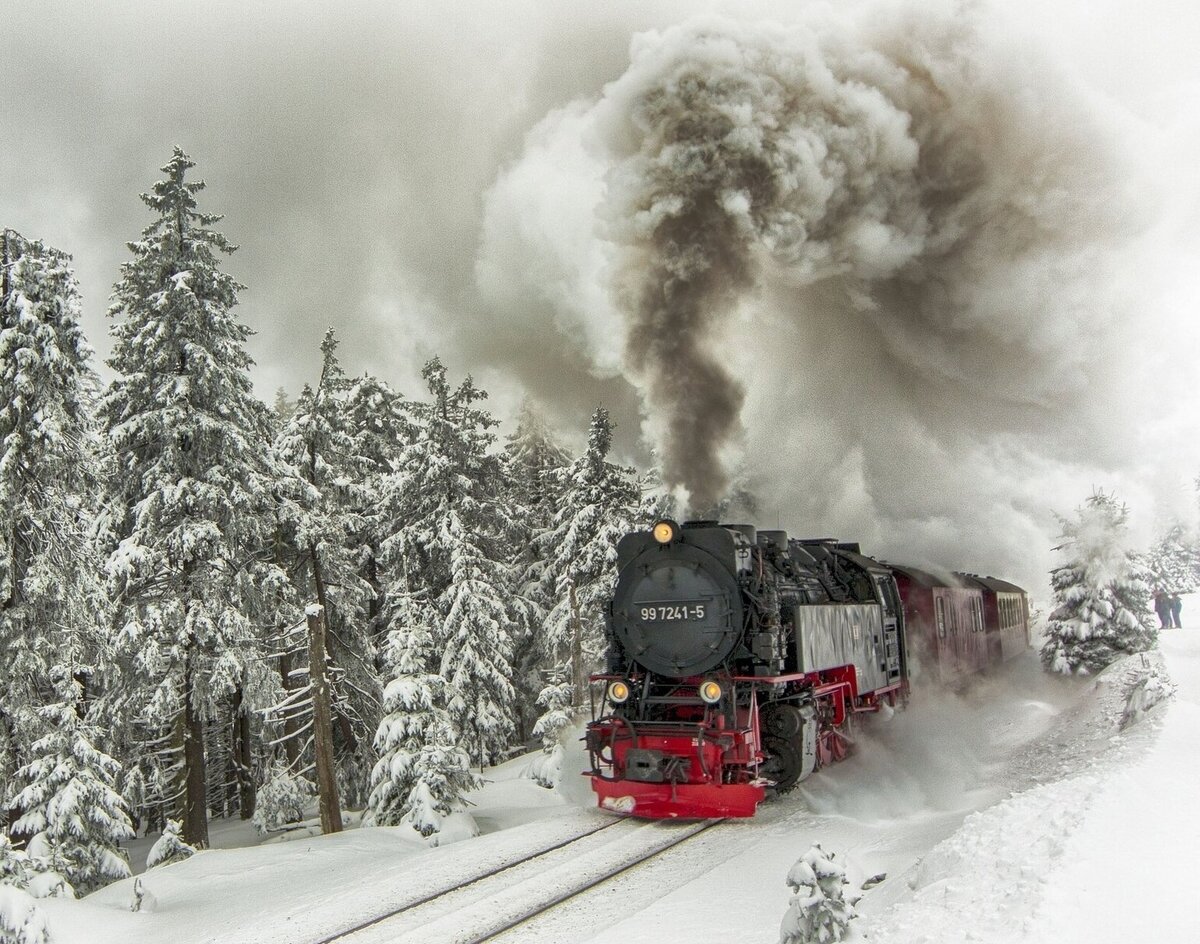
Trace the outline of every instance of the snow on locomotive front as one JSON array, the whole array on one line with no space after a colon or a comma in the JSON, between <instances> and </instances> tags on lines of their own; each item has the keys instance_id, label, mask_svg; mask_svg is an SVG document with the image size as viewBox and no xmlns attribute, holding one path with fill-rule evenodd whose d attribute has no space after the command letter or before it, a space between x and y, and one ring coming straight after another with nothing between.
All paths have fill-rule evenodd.
<instances>
[{"instance_id":1,"label":"snow on locomotive front","mask_svg":"<svg viewBox=\"0 0 1200 944\"><path fill-rule=\"evenodd\" d=\"M845 752L844 728L852 715L894 701L903 686L902 630L895 585L887 568L857 553L857 546L825 541L790 541L783 532L757 532L751 526L662 520L649 531L627 534L618 544L618 578L608 615L609 671L592 679L607 685L586 736L593 788L603 808L647 818L751 817L770 786L781 792Z\"/></svg>"}]
</instances>

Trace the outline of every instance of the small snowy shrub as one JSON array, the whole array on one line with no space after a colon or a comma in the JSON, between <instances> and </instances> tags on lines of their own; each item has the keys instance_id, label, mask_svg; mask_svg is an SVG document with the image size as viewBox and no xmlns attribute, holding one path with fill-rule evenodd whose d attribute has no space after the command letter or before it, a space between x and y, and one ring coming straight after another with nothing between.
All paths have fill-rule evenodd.
<instances>
[{"instance_id":1,"label":"small snowy shrub","mask_svg":"<svg viewBox=\"0 0 1200 944\"><path fill-rule=\"evenodd\" d=\"M38 851L45 849L45 844L35 840L30 843L30 847L23 851L13 848L8 837L0 833L0 886L10 886L26 891L34 898L76 898L74 889L53 867L52 863Z\"/></svg>"},{"instance_id":2,"label":"small snowy shrub","mask_svg":"<svg viewBox=\"0 0 1200 944\"><path fill-rule=\"evenodd\" d=\"M266 781L258 792L256 806L251 822L260 834L278 830L287 824L302 821L308 806L317 794L316 785L306 778L290 772L285 765L277 764L272 769Z\"/></svg>"},{"instance_id":3,"label":"small snowy shrub","mask_svg":"<svg viewBox=\"0 0 1200 944\"><path fill-rule=\"evenodd\" d=\"M548 789L552 789L557 786L561 779L564 755L564 750L561 744L556 744L552 747L544 749L532 759L526 771L527 776L539 785Z\"/></svg>"},{"instance_id":4,"label":"small snowy shrub","mask_svg":"<svg viewBox=\"0 0 1200 944\"><path fill-rule=\"evenodd\" d=\"M1150 665L1143 655L1142 663L1126 693L1126 703L1120 724L1122 729L1136 722L1148 711L1159 703L1172 697L1177 689L1167 676L1165 671L1156 666Z\"/></svg>"},{"instance_id":5,"label":"small snowy shrub","mask_svg":"<svg viewBox=\"0 0 1200 944\"><path fill-rule=\"evenodd\" d=\"M25 891L6 884L0 884L0 944L50 944L51 939L43 913L36 905L33 897Z\"/></svg>"},{"instance_id":6,"label":"small snowy shrub","mask_svg":"<svg viewBox=\"0 0 1200 944\"><path fill-rule=\"evenodd\" d=\"M779 944L829 944L843 940L848 931L850 921L856 916L851 902L843 898L847 882L844 869L833 862L833 854L826 855L817 843L793 865L785 881L796 892L781 923Z\"/></svg>"},{"instance_id":7,"label":"small snowy shrub","mask_svg":"<svg viewBox=\"0 0 1200 944\"><path fill-rule=\"evenodd\" d=\"M144 884L140 876L134 879L133 890L130 905L130 911L134 913L154 911L157 905L156 897Z\"/></svg>"},{"instance_id":8,"label":"small snowy shrub","mask_svg":"<svg viewBox=\"0 0 1200 944\"><path fill-rule=\"evenodd\" d=\"M44 916L34 899L52 897L75 898L73 889L57 872L53 871L46 859L13 848L7 836L0 833L0 944L48 944L51 940Z\"/></svg>"},{"instance_id":9,"label":"small snowy shrub","mask_svg":"<svg viewBox=\"0 0 1200 944\"><path fill-rule=\"evenodd\" d=\"M537 704L545 709L533 728L533 734L542 739L543 747L541 755L534 759L527 771L529 776L541 786L552 790L558 783L561 777L564 751L561 742L562 735L574 722L571 702L573 687L569 681L556 680L547 685L538 696Z\"/></svg>"},{"instance_id":10,"label":"small snowy shrub","mask_svg":"<svg viewBox=\"0 0 1200 944\"><path fill-rule=\"evenodd\" d=\"M155 843L147 856L146 865L148 869L181 861L195 854L197 850L183 840L180 834L181 830L181 822L176 820L168 820L160 837Z\"/></svg>"}]
</instances>

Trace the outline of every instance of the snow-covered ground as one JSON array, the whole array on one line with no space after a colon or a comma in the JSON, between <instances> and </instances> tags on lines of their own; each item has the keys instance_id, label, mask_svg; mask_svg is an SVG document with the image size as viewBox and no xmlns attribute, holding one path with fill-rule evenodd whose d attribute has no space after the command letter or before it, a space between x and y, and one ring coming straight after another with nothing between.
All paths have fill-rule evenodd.
<instances>
[{"instance_id":1,"label":"snow-covered ground","mask_svg":"<svg viewBox=\"0 0 1200 944\"><path fill-rule=\"evenodd\" d=\"M813 777L792 795L767 803L753 820L724 825L709 838L683 847L665 863L628 873L552 918L511 932L506 940L621 942L703 941L774 942L790 894L783 881L792 863L816 841L845 865L854 884L884 872L887 878L863 894L851 937L874 942L1123 942L1143 939L1162 944L1200 939L1200 912L1190 894L1200 841L1200 629L1165 630L1150 665L1161 659L1178 689L1173 701L1120 730L1128 680L1142 665L1140 657L1091 680L1050 678L1041 672L1033 653L964 694L920 692L908 710L861 733L858 755ZM351 829L334 836L304 835L258 844L243 823L217 824L215 849L140 876L144 907L130 912L134 879L119 882L81 901L41 900L56 944L136 944L140 942L312 942L487 864L498 864L604 821L581 776L550 792L522 777L526 758L493 770L472 811L483 835L430 849L402 829ZM1194 597L1183 612L1200 612Z\"/></svg>"}]
</instances>

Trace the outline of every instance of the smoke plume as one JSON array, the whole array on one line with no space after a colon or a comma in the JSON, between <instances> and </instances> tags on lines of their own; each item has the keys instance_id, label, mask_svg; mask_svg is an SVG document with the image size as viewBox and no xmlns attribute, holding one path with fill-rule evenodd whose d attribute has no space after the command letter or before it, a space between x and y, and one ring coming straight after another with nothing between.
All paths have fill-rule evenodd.
<instances>
[{"instance_id":1,"label":"smoke plume","mask_svg":"<svg viewBox=\"0 0 1200 944\"><path fill-rule=\"evenodd\" d=\"M486 199L477 277L482 296L516 322L569 339L598 377L624 377L642 397L643 438L694 515L753 494L758 512L729 508L726 513L808 536L839 536L893 560L1010 576L1037 591L1052 563L1055 521L1097 486L1115 491L1151 523L1155 513L1186 511L1195 499L1174 482L1196 463L1186 371L1163 368L1189 363L1197 348L1186 255L1194 245L1195 202L1167 196L1162 134L1078 83L1042 48L981 5L946 1L804 8L788 21L704 16L636 35L625 71L589 99L552 111L527 135L522 155L501 173ZM1154 461L1169 441L1173 463Z\"/></svg>"},{"instance_id":2,"label":"smoke plume","mask_svg":"<svg viewBox=\"0 0 1200 944\"><path fill-rule=\"evenodd\" d=\"M895 359L934 382L959 382L1004 399L1040 405L1076 386L1068 369L1035 374L1021 363L1052 347L1056 357L1103 313L1088 309L1086 318L1071 318L1071 308L1096 301L1093 272L1129 210L1112 184L1121 177L1098 130L1081 112L1062 114L1029 96L1031 75L1021 65L993 72L972 20L912 14L869 29L833 23L787 27L704 19L637 39L628 72L608 87L595 112L610 162L603 212L615 251L614 294L625 319L625 367L643 393L668 482L685 488L695 509L707 509L725 497L731 479L727 456L740 443L747 387L771 374L751 365L737 371L741 340L764 333L760 312L742 311L765 277L793 288L779 315L801 322L830 316L870 325ZM785 345L764 353L766 364L805 356ZM840 369L861 374L852 359Z\"/></svg>"}]
</instances>

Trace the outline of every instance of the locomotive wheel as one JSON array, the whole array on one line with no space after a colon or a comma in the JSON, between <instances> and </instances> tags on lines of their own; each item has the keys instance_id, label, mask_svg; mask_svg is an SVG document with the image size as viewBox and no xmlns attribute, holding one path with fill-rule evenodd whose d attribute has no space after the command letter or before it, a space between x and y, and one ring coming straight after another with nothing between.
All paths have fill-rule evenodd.
<instances>
[{"instance_id":1,"label":"locomotive wheel","mask_svg":"<svg viewBox=\"0 0 1200 944\"><path fill-rule=\"evenodd\" d=\"M764 726L767 733L778 738L795 739L801 732L803 725L803 716L797 707L790 705L774 705L765 712Z\"/></svg>"},{"instance_id":2,"label":"locomotive wheel","mask_svg":"<svg viewBox=\"0 0 1200 944\"><path fill-rule=\"evenodd\" d=\"M793 739L769 736L764 739L763 746L767 756L759 771L761 775L775 782L774 790L781 794L792 790L799 780L802 770L802 760L798 742Z\"/></svg>"}]
</instances>

